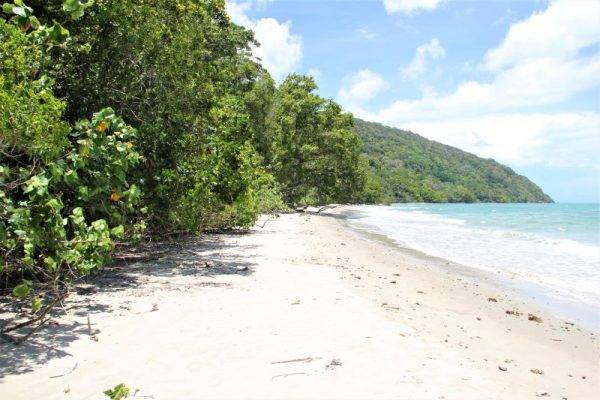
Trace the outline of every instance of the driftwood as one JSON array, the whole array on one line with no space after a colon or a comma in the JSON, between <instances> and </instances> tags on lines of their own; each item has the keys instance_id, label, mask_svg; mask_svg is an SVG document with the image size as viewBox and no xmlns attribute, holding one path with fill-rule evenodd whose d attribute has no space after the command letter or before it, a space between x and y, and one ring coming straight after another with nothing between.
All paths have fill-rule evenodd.
<instances>
[{"instance_id":1,"label":"driftwood","mask_svg":"<svg viewBox=\"0 0 600 400\"><path fill-rule=\"evenodd\" d=\"M310 362L316 359L317 358L309 357L305 357L307 358L302 358L287 360L279 361L275 361L270 364L273 364L291 363L293 362Z\"/></svg>"},{"instance_id":2,"label":"driftwood","mask_svg":"<svg viewBox=\"0 0 600 400\"><path fill-rule=\"evenodd\" d=\"M329 204L331 205L317 206L301 206L294 209L298 212L314 214L318 214L324 211L329 209L333 209L339 206L338 204Z\"/></svg>"},{"instance_id":3,"label":"driftwood","mask_svg":"<svg viewBox=\"0 0 600 400\"><path fill-rule=\"evenodd\" d=\"M308 375L307 373L301 372L294 372L296 373L291 373L276 375L271 378L271 380L273 380L277 378L284 378L289 376L302 375Z\"/></svg>"},{"instance_id":4,"label":"driftwood","mask_svg":"<svg viewBox=\"0 0 600 400\"><path fill-rule=\"evenodd\" d=\"M66 290L61 294L59 295L49 304L35 317L25 321L3 329L0 332L0 337L16 345L20 345L47 322L49 318L45 318L48 313L54 308L54 306L63 300L68 296L69 292L70 291ZM37 326L33 327L29 332L20 338L15 338L7 333L38 323Z\"/></svg>"}]
</instances>

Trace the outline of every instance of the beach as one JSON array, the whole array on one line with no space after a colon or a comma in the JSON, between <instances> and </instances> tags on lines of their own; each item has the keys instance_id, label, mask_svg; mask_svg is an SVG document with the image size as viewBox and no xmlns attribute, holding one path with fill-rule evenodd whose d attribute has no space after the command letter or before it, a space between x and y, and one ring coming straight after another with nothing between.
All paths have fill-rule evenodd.
<instances>
[{"instance_id":1,"label":"beach","mask_svg":"<svg viewBox=\"0 0 600 400\"><path fill-rule=\"evenodd\" d=\"M521 298L488 274L481 274L444 260L401 248L383 237L349 228L346 217L353 207L339 207L316 214L306 213L280 214L277 218L264 216L248 234L203 235L168 246L158 259L126 263L108 269L91 285L78 287L48 325L19 347L0 342L0 399L102 399L102 392L122 382L131 388L135 398L172 399L434 399L593 399L600 391L600 351L597 332L560 317L536 303Z\"/></svg>"}]
</instances>

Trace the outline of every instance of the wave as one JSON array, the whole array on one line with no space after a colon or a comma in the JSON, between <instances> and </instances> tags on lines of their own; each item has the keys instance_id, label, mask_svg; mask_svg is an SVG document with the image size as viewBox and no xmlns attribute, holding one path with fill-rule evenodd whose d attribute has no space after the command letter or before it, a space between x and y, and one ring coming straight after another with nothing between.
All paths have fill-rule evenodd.
<instances>
[{"instance_id":1,"label":"wave","mask_svg":"<svg viewBox=\"0 0 600 400\"><path fill-rule=\"evenodd\" d=\"M544 214L532 218L531 213L520 215L514 213L503 215L504 210L499 206L485 209L471 204L473 215L465 205L460 209L461 215L445 215L424 211L422 206L395 207L383 206L361 206L359 215L350 219L351 224L355 227L386 235L402 246L412 248L427 254L491 272L519 278L547 288L554 296L600 306L600 245L581 242L570 238L558 238L531 231L533 226L536 230L559 231L548 217L549 223L544 227ZM496 220L480 216L485 213L493 212ZM501 227L496 221L502 221Z\"/></svg>"}]
</instances>

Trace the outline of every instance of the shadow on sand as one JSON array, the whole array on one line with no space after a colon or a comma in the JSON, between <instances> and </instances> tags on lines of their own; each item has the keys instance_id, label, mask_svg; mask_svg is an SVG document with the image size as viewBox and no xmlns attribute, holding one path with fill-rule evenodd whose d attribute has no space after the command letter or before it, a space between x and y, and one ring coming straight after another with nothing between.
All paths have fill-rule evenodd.
<instances>
[{"instance_id":1,"label":"shadow on sand","mask_svg":"<svg viewBox=\"0 0 600 400\"><path fill-rule=\"evenodd\" d=\"M178 239L176 243L164 243L153 246L147 261L121 261L109 267L77 284L63 306L56 306L52 313L52 319L24 343L18 346L0 338L0 384L6 376L26 373L34 370L37 366L53 359L72 356L67 350L70 343L84 336L88 337L90 333L87 323L73 322L67 323L64 318L59 322L55 320L68 314L83 317L101 312L115 312L115 305L102 303L102 296L93 296L99 293L111 293L126 290L134 291L133 296L151 295L154 290L173 290L184 291L195 287L228 286L227 284L202 280L186 280L184 284L173 282L180 276L216 277L227 275L236 275L247 276L253 274L256 263L252 262L255 246L239 245L233 240L228 240L226 235L214 235ZM11 314L4 311L0 312L0 327L6 325L7 321L2 319L2 315ZM9 304L0 298L0 307L3 308ZM101 332L95 329L94 334Z\"/></svg>"}]
</instances>

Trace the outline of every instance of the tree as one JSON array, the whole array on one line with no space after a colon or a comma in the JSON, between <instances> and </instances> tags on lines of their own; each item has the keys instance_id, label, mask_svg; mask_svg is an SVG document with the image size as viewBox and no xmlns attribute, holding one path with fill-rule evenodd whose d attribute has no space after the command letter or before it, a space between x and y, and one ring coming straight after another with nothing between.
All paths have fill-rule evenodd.
<instances>
[{"instance_id":1,"label":"tree","mask_svg":"<svg viewBox=\"0 0 600 400\"><path fill-rule=\"evenodd\" d=\"M347 202L357 198L364 186L366 177L360 166L361 141L353 130L353 119L351 114L345 114L335 102L321 98L315 92L317 87L312 77L294 74L286 78L276 91L269 126L271 130L270 137L274 149L264 155L268 168L282 185L282 191L285 201L291 204L311 204L333 202Z\"/></svg>"}]
</instances>

